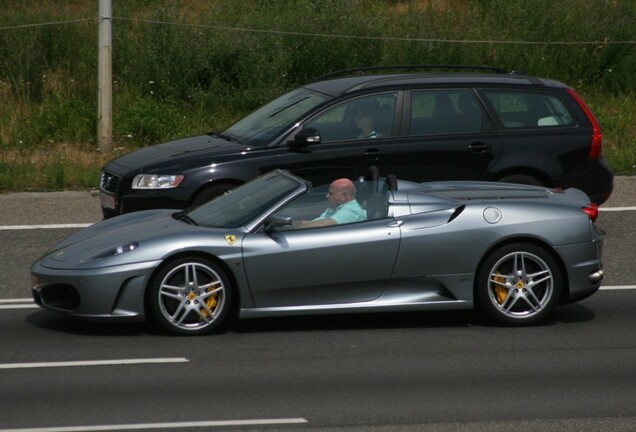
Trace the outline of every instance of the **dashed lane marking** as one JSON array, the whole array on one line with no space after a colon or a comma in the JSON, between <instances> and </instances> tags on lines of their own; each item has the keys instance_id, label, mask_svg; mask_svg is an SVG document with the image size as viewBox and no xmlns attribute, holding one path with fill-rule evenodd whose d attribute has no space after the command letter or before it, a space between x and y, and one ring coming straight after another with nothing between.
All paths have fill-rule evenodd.
<instances>
[{"instance_id":1,"label":"dashed lane marking","mask_svg":"<svg viewBox=\"0 0 636 432\"><path fill-rule=\"evenodd\" d=\"M8 363L0 364L0 369L20 369L43 368L76 367L105 366L124 365L138 365L176 363L186 363L190 361L186 358L143 358L141 359L118 359L104 360L80 361L39 362L19 363Z\"/></svg>"},{"instance_id":2,"label":"dashed lane marking","mask_svg":"<svg viewBox=\"0 0 636 432\"><path fill-rule=\"evenodd\" d=\"M123 424L117 425L74 426L12 429L0 429L0 432L76 432L115 431L143 430L154 429L175 429L182 430L196 428L224 428L231 427L285 425L309 423L305 418L276 418L274 419L259 419L215 421L203 421L160 423Z\"/></svg>"}]
</instances>

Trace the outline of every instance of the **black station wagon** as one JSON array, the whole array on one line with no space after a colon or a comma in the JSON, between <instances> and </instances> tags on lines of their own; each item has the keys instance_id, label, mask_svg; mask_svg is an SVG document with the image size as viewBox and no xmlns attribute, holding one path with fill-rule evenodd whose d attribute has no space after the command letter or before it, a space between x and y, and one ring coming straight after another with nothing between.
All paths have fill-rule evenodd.
<instances>
[{"instance_id":1,"label":"black station wagon","mask_svg":"<svg viewBox=\"0 0 636 432\"><path fill-rule=\"evenodd\" d=\"M101 172L100 193L104 217L151 208L184 208L202 203L244 182L276 168L286 169L312 181L316 186L340 177L354 178L362 177L370 165L379 167L381 175L395 174L402 179L419 182L438 180L484 180L541 185L553 188L575 187L587 193L593 202L602 204L613 190L613 173L603 156L603 140L600 126L591 111L572 88L560 82L492 68L461 67L452 72L377 72L383 68L349 71L329 75L279 97L222 132L187 138L139 149L109 162Z\"/></svg>"}]
</instances>

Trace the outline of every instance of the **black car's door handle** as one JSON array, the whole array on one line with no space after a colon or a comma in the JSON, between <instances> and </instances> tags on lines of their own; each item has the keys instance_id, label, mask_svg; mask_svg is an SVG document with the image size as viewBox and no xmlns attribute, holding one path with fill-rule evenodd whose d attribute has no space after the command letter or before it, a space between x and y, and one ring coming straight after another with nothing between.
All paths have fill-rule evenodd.
<instances>
[{"instance_id":1,"label":"black car's door handle","mask_svg":"<svg viewBox=\"0 0 636 432\"><path fill-rule=\"evenodd\" d=\"M468 149L474 152L480 153L484 153L492 150L492 146L484 143L482 142L472 142L468 147Z\"/></svg>"},{"instance_id":2,"label":"black car's door handle","mask_svg":"<svg viewBox=\"0 0 636 432\"><path fill-rule=\"evenodd\" d=\"M381 151L377 149L367 149L364 153L364 154L367 158L377 160L384 156L384 152Z\"/></svg>"}]
</instances>

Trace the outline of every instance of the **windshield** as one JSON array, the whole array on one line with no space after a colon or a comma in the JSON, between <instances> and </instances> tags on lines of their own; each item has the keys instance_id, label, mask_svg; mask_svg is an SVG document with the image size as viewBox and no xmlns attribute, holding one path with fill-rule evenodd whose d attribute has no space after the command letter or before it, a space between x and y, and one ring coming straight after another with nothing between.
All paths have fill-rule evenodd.
<instances>
[{"instance_id":1,"label":"windshield","mask_svg":"<svg viewBox=\"0 0 636 432\"><path fill-rule=\"evenodd\" d=\"M303 88L299 88L282 96L267 104L227 129L223 134L233 138L245 145L259 147L265 146L271 143L273 139L296 124L301 118L314 108L330 99L328 96Z\"/></svg>"},{"instance_id":2,"label":"windshield","mask_svg":"<svg viewBox=\"0 0 636 432\"><path fill-rule=\"evenodd\" d=\"M260 215L265 211L293 192L304 186L302 181L278 171L260 177L222 195L203 205L198 207L187 213L188 218L197 225L213 228L237 228L243 226Z\"/></svg>"}]
</instances>

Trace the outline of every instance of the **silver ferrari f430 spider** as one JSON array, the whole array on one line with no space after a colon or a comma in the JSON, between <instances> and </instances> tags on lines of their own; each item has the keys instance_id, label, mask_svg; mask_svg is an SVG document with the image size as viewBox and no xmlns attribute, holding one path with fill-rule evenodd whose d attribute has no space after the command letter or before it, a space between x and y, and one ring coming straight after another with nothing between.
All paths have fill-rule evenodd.
<instances>
[{"instance_id":1,"label":"silver ferrari f430 spider","mask_svg":"<svg viewBox=\"0 0 636 432\"><path fill-rule=\"evenodd\" d=\"M264 175L189 211L153 210L131 213L91 225L62 241L31 267L34 302L47 310L81 319L153 322L176 334L203 334L219 330L231 317L250 318L269 316L470 309L476 308L498 324L513 326L546 322L557 305L582 299L597 291L603 277L601 257L603 234L595 225L598 209L583 192L573 189L562 191L533 186L483 182L436 182L419 184L399 181L395 177L379 178L374 170L365 178L347 182L345 193L335 183L313 188L309 182L280 169Z\"/></svg>"}]
</instances>

